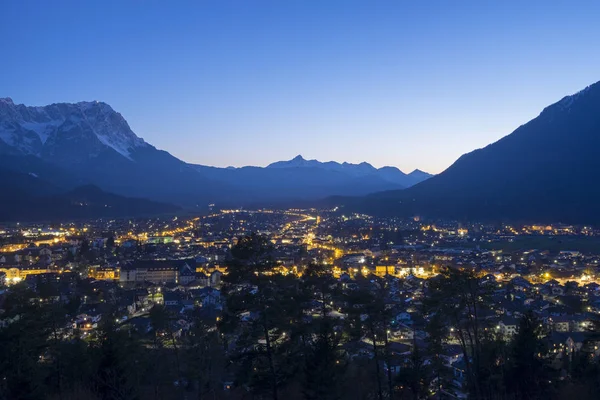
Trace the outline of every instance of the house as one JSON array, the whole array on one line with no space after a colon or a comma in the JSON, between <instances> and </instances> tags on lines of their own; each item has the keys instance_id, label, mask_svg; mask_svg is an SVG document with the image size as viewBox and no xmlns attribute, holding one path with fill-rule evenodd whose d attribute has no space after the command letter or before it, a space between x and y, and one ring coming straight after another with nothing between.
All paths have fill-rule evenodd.
<instances>
[{"instance_id":1,"label":"house","mask_svg":"<svg viewBox=\"0 0 600 400\"><path fill-rule=\"evenodd\" d=\"M591 331L594 327L595 323L594 322L594 318L587 315L574 315L571 320L571 331L576 332L587 332Z\"/></svg>"},{"instance_id":2,"label":"house","mask_svg":"<svg viewBox=\"0 0 600 400\"><path fill-rule=\"evenodd\" d=\"M202 288L208 286L209 286L210 280L208 276L205 273L201 272L196 272L195 275L195 279L187 284L188 289Z\"/></svg>"},{"instance_id":3,"label":"house","mask_svg":"<svg viewBox=\"0 0 600 400\"><path fill-rule=\"evenodd\" d=\"M182 301L182 297L180 293L176 291L172 292L166 292L163 294L164 300L164 305L168 307L171 306L171 307L180 306Z\"/></svg>"},{"instance_id":4,"label":"house","mask_svg":"<svg viewBox=\"0 0 600 400\"><path fill-rule=\"evenodd\" d=\"M196 272L194 267L189 264L190 263L184 262L179 271L179 283L183 285L186 285L196 280Z\"/></svg>"},{"instance_id":5,"label":"house","mask_svg":"<svg viewBox=\"0 0 600 400\"><path fill-rule=\"evenodd\" d=\"M560 316L552 317L548 320L554 332L564 333L565 332L570 332L571 328L571 317L562 315L564 316Z\"/></svg>"},{"instance_id":6,"label":"house","mask_svg":"<svg viewBox=\"0 0 600 400\"><path fill-rule=\"evenodd\" d=\"M514 317L508 316L504 316L500 321L497 326L500 332L505 338L509 338L513 336L517 333L518 325L518 321Z\"/></svg>"},{"instance_id":7,"label":"house","mask_svg":"<svg viewBox=\"0 0 600 400\"><path fill-rule=\"evenodd\" d=\"M513 286L515 290L520 291L527 291L532 289L533 285L528 281L520 276L513 278L509 283Z\"/></svg>"},{"instance_id":8,"label":"house","mask_svg":"<svg viewBox=\"0 0 600 400\"><path fill-rule=\"evenodd\" d=\"M206 287L197 291L197 296L200 300L202 307L214 307L218 309L221 308L221 300L220 291L215 289L211 287Z\"/></svg>"},{"instance_id":9,"label":"house","mask_svg":"<svg viewBox=\"0 0 600 400\"><path fill-rule=\"evenodd\" d=\"M405 367L406 363L406 359L411 353L411 346L402 343L396 342L390 342L389 345L390 355L389 360L389 367L388 365L388 360L382 362L383 370L387 370L389 368L392 374L398 374Z\"/></svg>"},{"instance_id":10,"label":"house","mask_svg":"<svg viewBox=\"0 0 600 400\"><path fill-rule=\"evenodd\" d=\"M560 346L568 353L581 350L586 340L586 334L579 332L576 333L570 332L565 333L553 332L550 338L551 342Z\"/></svg>"},{"instance_id":11,"label":"house","mask_svg":"<svg viewBox=\"0 0 600 400\"><path fill-rule=\"evenodd\" d=\"M101 320L102 315L95 310L89 310L92 312L80 314L76 316L72 326L74 329L89 330L97 327L98 322Z\"/></svg>"},{"instance_id":12,"label":"house","mask_svg":"<svg viewBox=\"0 0 600 400\"><path fill-rule=\"evenodd\" d=\"M220 285L222 276L223 275L221 271L217 270L214 270L210 275L210 286L212 287L216 287Z\"/></svg>"}]
</instances>

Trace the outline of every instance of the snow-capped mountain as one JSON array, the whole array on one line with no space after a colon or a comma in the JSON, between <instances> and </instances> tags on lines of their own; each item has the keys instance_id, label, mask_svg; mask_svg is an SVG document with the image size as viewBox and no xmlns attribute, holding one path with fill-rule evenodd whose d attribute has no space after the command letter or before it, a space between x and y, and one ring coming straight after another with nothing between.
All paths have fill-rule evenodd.
<instances>
[{"instance_id":1,"label":"snow-capped mountain","mask_svg":"<svg viewBox=\"0 0 600 400\"><path fill-rule=\"evenodd\" d=\"M183 203L182 198L193 202L201 198L219 185L207 185L207 181L185 163L166 152L158 150L140 138L133 132L124 118L107 104L102 102L59 103L41 107L30 107L15 103L9 98L2 98L0 104L0 166L10 168L21 173L34 174L59 187L70 188L85 184L94 184L105 190L123 195L145 197L163 201Z\"/></svg>"},{"instance_id":2,"label":"snow-capped mountain","mask_svg":"<svg viewBox=\"0 0 600 400\"><path fill-rule=\"evenodd\" d=\"M363 162L359 164L354 164L345 162L341 163L333 161L325 162L321 162L317 160L306 160L300 154L291 160L275 162L265 168L316 168L324 170L335 171L347 174L356 177L365 177L370 176L379 178L404 187L410 187L429 178L434 175L418 170L416 170L407 175L397 168L388 166L377 169L367 162Z\"/></svg>"},{"instance_id":3,"label":"snow-capped mountain","mask_svg":"<svg viewBox=\"0 0 600 400\"><path fill-rule=\"evenodd\" d=\"M81 102L74 104L61 103L40 107L30 107L20 104L16 106L10 98L0 98L0 139L17 153L42 157L51 157L57 155L57 147L76 143L80 146L85 143L86 151L85 156L94 157L107 148L111 149L129 159L135 149L149 145L133 133L124 118L107 104L102 102Z\"/></svg>"}]
</instances>

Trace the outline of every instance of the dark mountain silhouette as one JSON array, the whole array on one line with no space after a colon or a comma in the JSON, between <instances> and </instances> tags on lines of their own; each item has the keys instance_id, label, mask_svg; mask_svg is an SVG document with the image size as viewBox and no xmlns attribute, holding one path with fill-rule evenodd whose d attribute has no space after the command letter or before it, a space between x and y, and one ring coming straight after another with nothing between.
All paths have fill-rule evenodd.
<instances>
[{"instance_id":1,"label":"dark mountain silhouette","mask_svg":"<svg viewBox=\"0 0 600 400\"><path fill-rule=\"evenodd\" d=\"M462 156L444 172L407 190L376 193L362 198L330 199L334 203L342 202L349 208L374 213L409 217L414 215L462 219L540 221L579 223L600 223L600 188L597 184L600 174L600 83L596 83L572 96L568 96L543 110L539 116L497 142Z\"/></svg>"},{"instance_id":2,"label":"dark mountain silhouette","mask_svg":"<svg viewBox=\"0 0 600 400\"><path fill-rule=\"evenodd\" d=\"M356 174L343 170L323 168L318 165L303 166L267 167L218 168L196 165L196 170L206 178L225 184L232 188L233 193L242 194L245 200L259 202L277 201L304 200L322 198L333 194L342 195L362 195L383 190L404 188L405 186L377 174L378 173Z\"/></svg>"},{"instance_id":3,"label":"dark mountain silhouette","mask_svg":"<svg viewBox=\"0 0 600 400\"><path fill-rule=\"evenodd\" d=\"M281 161L270 164L265 168L272 169L294 169L298 168L309 169L314 169L340 172L353 177L367 177L376 180L381 180L407 188L428 179L434 175L418 170L416 170L407 175L396 167L386 166L378 169L366 162L355 164L345 162L341 163L333 161L325 162L321 162L317 160L306 160L300 154L293 159L288 161Z\"/></svg>"},{"instance_id":4,"label":"dark mountain silhouette","mask_svg":"<svg viewBox=\"0 0 600 400\"><path fill-rule=\"evenodd\" d=\"M135 198L129 198L105 192L93 185L82 186L66 191L51 184L41 179L33 173L25 174L5 169L0 167L0 221L36 221L111 217L132 217L174 213L180 209L176 206Z\"/></svg>"}]
</instances>

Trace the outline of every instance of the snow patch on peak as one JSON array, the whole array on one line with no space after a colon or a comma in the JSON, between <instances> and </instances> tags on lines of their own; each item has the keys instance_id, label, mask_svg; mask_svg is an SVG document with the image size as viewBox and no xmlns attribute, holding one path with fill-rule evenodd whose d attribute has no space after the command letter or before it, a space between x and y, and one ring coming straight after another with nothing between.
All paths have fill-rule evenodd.
<instances>
[{"instance_id":1,"label":"snow patch on peak","mask_svg":"<svg viewBox=\"0 0 600 400\"><path fill-rule=\"evenodd\" d=\"M45 144L47 140L54 130L64 122L63 120L52 120L45 122L23 122L21 125L24 129L35 132L39 137L42 143Z\"/></svg>"},{"instance_id":2,"label":"snow patch on peak","mask_svg":"<svg viewBox=\"0 0 600 400\"><path fill-rule=\"evenodd\" d=\"M93 102L83 102L77 103L83 117L90 127L100 142L118 152L118 153L131 160L131 150L138 147L142 147L148 145L145 141L134 134L125 120L120 114L116 112L107 104L102 102L95 101Z\"/></svg>"}]
</instances>

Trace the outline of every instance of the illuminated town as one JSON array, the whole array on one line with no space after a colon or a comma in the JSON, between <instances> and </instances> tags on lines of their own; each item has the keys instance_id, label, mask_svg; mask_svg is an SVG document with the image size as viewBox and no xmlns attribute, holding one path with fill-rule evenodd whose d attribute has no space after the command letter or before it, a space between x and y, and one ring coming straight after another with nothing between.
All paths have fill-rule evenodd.
<instances>
[{"instance_id":1,"label":"illuminated town","mask_svg":"<svg viewBox=\"0 0 600 400\"><path fill-rule=\"evenodd\" d=\"M448 266L473 269L481 276L491 276L499 282L509 283L516 278L525 279L533 286L555 281L559 284L596 285L600 256L600 230L566 225L532 225L516 226L468 225L443 221L422 223L416 218L410 221L379 219L363 214L342 215L336 210L225 210L202 217L166 219L93 221L52 226L39 224L28 226L12 225L0 229L0 271L2 282L9 285L39 274L59 274L76 272L91 279L112 281L124 287L146 281L155 284L179 284L181 272L174 265L184 261L195 274L227 273L226 259L232 246L242 237L254 233L267 237L277 249L277 268L274 272L300 275L309 263L321 263L328 266L335 277L354 279L356 275L401 278L427 279L437 274L439 267ZM127 277L127 272L133 263L143 268L146 262L150 271L160 267L173 267L173 271L160 273L153 279ZM98 256L86 265L74 261L83 243Z\"/></svg>"},{"instance_id":2,"label":"illuminated town","mask_svg":"<svg viewBox=\"0 0 600 400\"><path fill-rule=\"evenodd\" d=\"M339 291L335 296L316 289L313 297L306 299L305 317L318 318L322 309L334 322L334 331L341 333L355 311L347 300L338 300L363 290L380 294L386 314L390 319L385 326L385 346L393 356L381 366L396 375L410 358L415 348L428 340L428 316L421 310L431 283L449 270L469 272L490 290L490 307L482 318L486 326L501 337L510 338L516 334L520 318L532 310L540 322L551 349L552 362L559 371L565 357L594 343L590 355L597 357L600 353L591 329L600 314L600 230L584 226L550 225L510 225L462 224L449 221L426 221L377 218L361 214L344 215L340 210L294 209L293 210L220 210L204 216L121 220L97 220L65 224L11 224L0 228L0 279L4 297L14 287L26 285L41 303L67 303L76 297L82 302L62 330L64 337L93 340L106 315L111 315L120 330L153 332L151 312L157 306L176 316L176 322L167 329L173 336L171 347L184 346L192 325L194 312L201 312L215 329L227 314L227 295L221 291L232 271L232 249L252 235L263 238L271 246L272 262L268 269L254 273L304 282L318 265ZM437 381L428 388L431 394L444 393L451 397L462 397L466 391L464 358L454 326L448 326L443 362L449 374L443 385ZM378 340L366 333L352 338L344 332L344 357L378 357L372 350ZM236 398L235 372L225 371L219 379L222 398ZM0 315L0 324L7 327L12 321ZM400 383L390 390L403 392Z\"/></svg>"}]
</instances>

